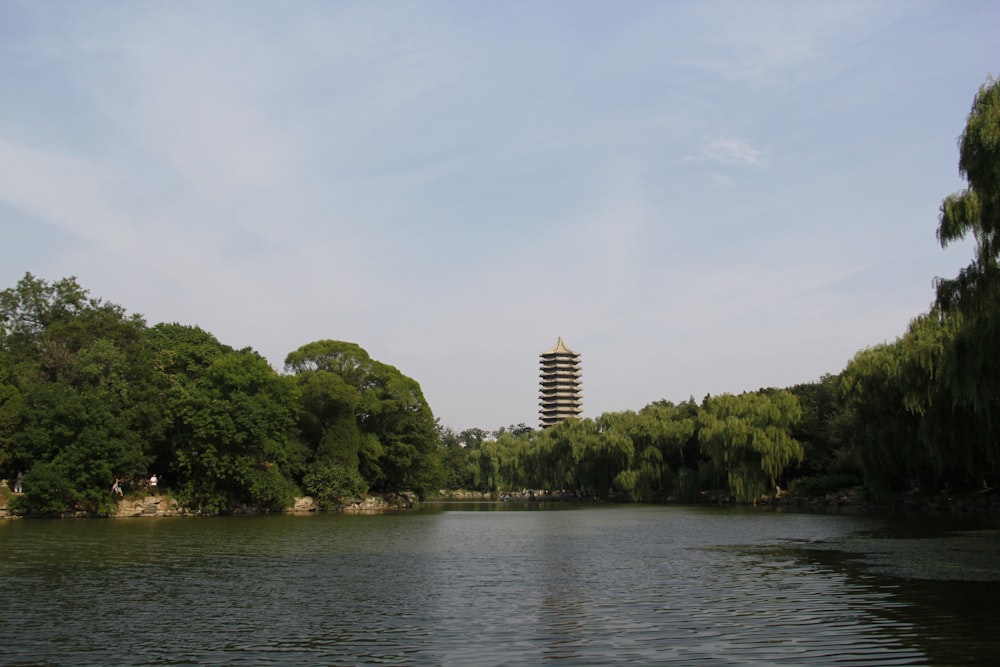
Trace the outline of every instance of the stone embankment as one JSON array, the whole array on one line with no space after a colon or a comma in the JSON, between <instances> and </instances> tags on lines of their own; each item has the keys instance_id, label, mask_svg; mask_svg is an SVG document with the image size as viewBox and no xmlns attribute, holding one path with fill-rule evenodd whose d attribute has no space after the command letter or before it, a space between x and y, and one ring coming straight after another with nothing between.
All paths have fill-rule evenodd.
<instances>
[{"instance_id":1,"label":"stone embankment","mask_svg":"<svg viewBox=\"0 0 1000 667\"><path fill-rule=\"evenodd\" d=\"M124 498L119 501L115 517L120 518L147 517L162 517L191 516L199 514L183 507L174 499L163 496L148 496L139 498Z\"/></svg>"},{"instance_id":2,"label":"stone embankment","mask_svg":"<svg viewBox=\"0 0 1000 667\"><path fill-rule=\"evenodd\" d=\"M116 518L149 517L200 516L204 513L185 508L172 498L149 496L132 500L124 499L119 502ZM411 494L393 494L385 497L371 497L349 500L338 505L331 511L352 513L379 512L414 508L418 501ZM321 511L317 503L311 496L296 497L291 506L284 509L281 513L300 514ZM244 506L231 509L231 514L246 515L261 513L252 508Z\"/></svg>"},{"instance_id":3,"label":"stone embankment","mask_svg":"<svg viewBox=\"0 0 1000 667\"><path fill-rule=\"evenodd\" d=\"M171 517L209 516L213 514L190 509L183 506L172 497L164 495L149 495L141 497L120 498L111 518ZM369 497L346 501L329 511L353 513L372 513L414 508L418 501L413 494L391 494L384 497ZM306 496L295 498L293 504L282 511L285 513L298 514L322 511L312 497ZM0 499L0 519L21 518L21 514L14 514L9 511L7 504ZM235 514L253 514L260 513L248 507L236 507L230 513ZM82 513L67 513L64 518L88 516Z\"/></svg>"},{"instance_id":4,"label":"stone embankment","mask_svg":"<svg viewBox=\"0 0 1000 667\"><path fill-rule=\"evenodd\" d=\"M476 491L470 491L462 489L457 490L445 489L440 489L435 500L457 500L480 501L488 501L494 499L493 494L488 492Z\"/></svg>"},{"instance_id":5,"label":"stone embankment","mask_svg":"<svg viewBox=\"0 0 1000 667\"><path fill-rule=\"evenodd\" d=\"M333 511L352 513L381 512L415 508L418 503L416 495L405 493L403 494L391 494L384 496L371 496L361 499L346 500L336 506ZM283 510L287 513L304 513L321 511L318 505L312 497L306 496L296 498L292 506Z\"/></svg>"},{"instance_id":6,"label":"stone embankment","mask_svg":"<svg viewBox=\"0 0 1000 667\"><path fill-rule=\"evenodd\" d=\"M402 494L391 494L381 497L369 497L348 502L338 507L338 511L347 512L375 512L408 509L412 509L416 507L418 503L417 497L414 494L404 493Z\"/></svg>"}]
</instances>

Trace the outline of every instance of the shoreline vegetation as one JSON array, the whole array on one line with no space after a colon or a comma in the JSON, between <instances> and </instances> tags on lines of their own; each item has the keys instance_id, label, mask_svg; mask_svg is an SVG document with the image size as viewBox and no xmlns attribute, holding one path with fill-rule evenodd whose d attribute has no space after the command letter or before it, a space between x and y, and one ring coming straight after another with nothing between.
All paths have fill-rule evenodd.
<instances>
[{"instance_id":1,"label":"shoreline vegetation","mask_svg":"<svg viewBox=\"0 0 1000 667\"><path fill-rule=\"evenodd\" d=\"M941 201L937 238L942 247L968 237L975 241L973 260L954 279L937 279L933 302L896 340L860 350L841 371L797 386L650 403L642 408L564 421L538 431L523 424L457 432L437 421L417 382L352 342L320 339L288 353L281 372L251 348L235 349L196 326L162 323L151 326L139 315L92 296L71 277L51 283L27 273L15 287L0 291L0 480L0 504L17 516L100 516L169 513L208 515L284 512L311 498L316 511L363 511L384 501L386 507L438 497L440 489L470 489L500 500L508 489L586 489L585 498L605 502L744 504L748 505L997 511L1000 470L1000 83L990 78L976 93L959 146L959 171L969 186ZM508 500L534 502L551 498L519 492Z\"/></svg>"}]
</instances>

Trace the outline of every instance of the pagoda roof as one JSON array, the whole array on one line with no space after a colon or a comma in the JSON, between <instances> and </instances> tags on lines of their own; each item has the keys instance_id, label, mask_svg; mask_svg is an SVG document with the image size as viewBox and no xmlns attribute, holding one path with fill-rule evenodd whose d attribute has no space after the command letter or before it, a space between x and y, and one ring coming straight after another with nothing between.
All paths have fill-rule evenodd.
<instances>
[{"instance_id":1,"label":"pagoda roof","mask_svg":"<svg viewBox=\"0 0 1000 667\"><path fill-rule=\"evenodd\" d=\"M559 337L554 347L547 351L542 354L548 355L551 354L565 354L576 355L577 353L566 346L563 341L561 337Z\"/></svg>"}]
</instances>

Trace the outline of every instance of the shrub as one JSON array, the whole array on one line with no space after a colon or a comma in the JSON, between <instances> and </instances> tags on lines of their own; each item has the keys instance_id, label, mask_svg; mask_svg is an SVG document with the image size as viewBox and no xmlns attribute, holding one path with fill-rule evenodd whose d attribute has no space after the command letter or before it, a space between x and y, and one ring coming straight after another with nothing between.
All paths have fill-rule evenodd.
<instances>
[{"instance_id":1,"label":"shrub","mask_svg":"<svg viewBox=\"0 0 1000 667\"><path fill-rule=\"evenodd\" d=\"M368 485L357 470L337 463L321 463L312 468L303 478L303 486L305 491L312 496L320 509L328 509L336 506L343 498L353 498L364 496L368 490Z\"/></svg>"}]
</instances>

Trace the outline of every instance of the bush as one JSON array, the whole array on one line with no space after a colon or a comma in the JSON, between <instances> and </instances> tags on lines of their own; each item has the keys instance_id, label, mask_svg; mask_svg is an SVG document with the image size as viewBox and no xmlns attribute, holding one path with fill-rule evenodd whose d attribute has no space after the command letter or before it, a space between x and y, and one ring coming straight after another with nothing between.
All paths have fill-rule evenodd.
<instances>
[{"instance_id":1,"label":"bush","mask_svg":"<svg viewBox=\"0 0 1000 667\"><path fill-rule=\"evenodd\" d=\"M337 463L323 463L315 466L303 477L303 486L305 491L312 496L320 509L329 509L336 506L343 498L357 498L365 495L368 490L368 485L357 470Z\"/></svg>"}]
</instances>

